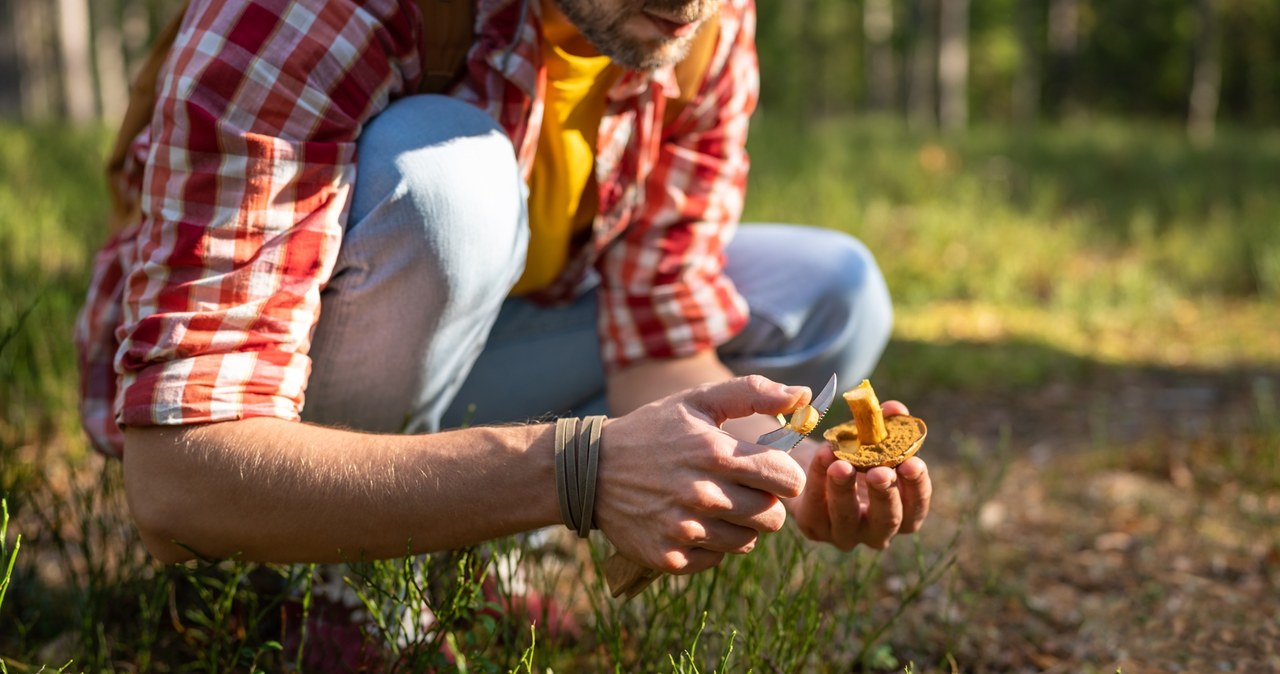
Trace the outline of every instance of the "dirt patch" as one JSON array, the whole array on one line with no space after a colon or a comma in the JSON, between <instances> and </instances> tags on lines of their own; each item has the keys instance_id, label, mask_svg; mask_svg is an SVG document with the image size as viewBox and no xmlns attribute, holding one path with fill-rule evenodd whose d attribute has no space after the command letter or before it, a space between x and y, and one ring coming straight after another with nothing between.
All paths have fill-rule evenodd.
<instances>
[{"instance_id":1,"label":"dirt patch","mask_svg":"<svg viewBox=\"0 0 1280 674\"><path fill-rule=\"evenodd\" d=\"M1280 477L1276 464L1280 448L1280 411L1274 407L1280 378L1273 371L1185 372L1153 370L1104 371L1084 382L1007 395L938 394L911 401L912 411L930 421L930 447L925 447L939 495L925 539L941 546L960 527L953 574L909 612L890 640L900 661L914 661L920 671L954 671L977 672L1280 672ZM999 484L989 497L978 494L984 485Z\"/></svg>"}]
</instances>

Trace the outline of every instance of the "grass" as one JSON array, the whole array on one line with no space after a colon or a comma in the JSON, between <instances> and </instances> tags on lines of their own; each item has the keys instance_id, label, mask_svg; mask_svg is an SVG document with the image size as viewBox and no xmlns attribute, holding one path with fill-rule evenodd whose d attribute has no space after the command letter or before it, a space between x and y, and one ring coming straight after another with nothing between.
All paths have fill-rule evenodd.
<instances>
[{"instance_id":1,"label":"grass","mask_svg":"<svg viewBox=\"0 0 1280 674\"><path fill-rule=\"evenodd\" d=\"M1280 332L1258 328L1280 323L1276 299L1280 298L1280 200L1271 195L1270 176L1280 170L1280 132L1226 133L1210 150L1188 147L1178 129L1109 122L1024 132L984 127L954 138L918 137L893 120L836 120L796 130L766 117L757 128L748 217L763 221L808 222L851 231L876 251L897 305L895 342L876 377L903 383L905 395L941 385L958 389L980 379L1032 388L1079 371L1080 360L1187 367L1228 367L1238 363L1276 365L1280 360ZM938 345L962 345L960 357Z\"/></svg>"},{"instance_id":2,"label":"grass","mask_svg":"<svg viewBox=\"0 0 1280 674\"><path fill-rule=\"evenodd\" d=\"M1226 134L1212 149L1196 150L1184 144L1179 130L1106 122L1027 133L985 127L955 138L920 138L893 121L840 120L820 123L795 133L765 117L758 129L748 213L755 219L812 222L855 231L886 260L885 270L898 301L908 306L945 300L973 300L1003 304L1028 304L1077 313L1106 308L1132 309L1154 302L1159 309L1181 298L1201 296L1276 298L1280 291L1280 231L1273 226L1280 214L1280 203L1268 195L1271 175L1280 169L1280 133Z\"/></svg>"},{"instance_id":3,"label":"grass","mask_svg":"<svg viewBox=\"0 0 1280 674\"><path fill-rule=\"evenodd\" d=\"M0 578L0 607L3 607L4 598L10 584L14 567L21 544L21 535L16 536L14 541L12 550L9 550L7 532L10 518L6 500L0 500L0 569L3 574Z\"/></svg>"},{"instance_id":4,"label":"grass","mask_svg":"<svg viewBox=\"0 0 1280 674\"><path fill-rule=\"evenodd\" d=\"M665 578L634 602L609 601L595 569L607 551L599 540L586 548L568 536L506 540L455 553L342 567L262 566L226 560L161 568L143 554L123 503L119 466L90 454L78 430L71 325L84 291L106 204L97 169L107 134L0 126L0 476L8 516L0 534L0 672L50 671L69 662L68 671L278 671L332 635L299 633L292 627L326 610L331 584L343 588L376 627L389 671L617 671L621 672L992 671L1035 660L1074 614L1043 598L1084 586L1036 567L1040 552L1015 543L1044 530L1046 547L1073 559L1111 527L1141 541L1173 526L1151 501L1167 491L1155 488L1121 507L1088 490L1121 474L1147 487L1175 480L1202 505L1176 515L1185 528L1237 557L1275 546L1280 514L1269 495L1280 491L1280 332L1280 199L1270 187L1280 170L1280 133L1223 133L1213 149L1191 149L1176 130L1114 121L1022 132L991 127L950 138L916 137L889 120L827 121L798 129L765 114L756 127L747 220L813 223L854 232L876 252L898 303L894 340L875 377L881 396L901 398L931 421L931 461L941 498L924 535L897 541L890 551L844 553L805 544L788 531L766 538L757 551L692 578ZM1227 376L1239 370L1231 433L1184 433L1176 426L1130 438L1124 384L1137 377ZM1025 407L1029 398L1087 451L1037 460L1022 427L1004 420L983 431L978 421L986 412ZM1037 501L1047 513L1062 503L1099 515L1064 531L1010 505ZM1156 616L1181 587L1154 572L1136 595ZM1120 659L1101 646L1076 661L1078 671L1114 671ZM1082 603L1081 643L1089 643L1089 622L1108 615ZM524 605L522 588L535 588L555 605ZM1055 386L1085 393L1053 409ZM1239 515L1240 532L1220 527L1225 513ZM1197 389L1178 383L1171 391L1195 399Z\"/></svg>"}]
</instances>

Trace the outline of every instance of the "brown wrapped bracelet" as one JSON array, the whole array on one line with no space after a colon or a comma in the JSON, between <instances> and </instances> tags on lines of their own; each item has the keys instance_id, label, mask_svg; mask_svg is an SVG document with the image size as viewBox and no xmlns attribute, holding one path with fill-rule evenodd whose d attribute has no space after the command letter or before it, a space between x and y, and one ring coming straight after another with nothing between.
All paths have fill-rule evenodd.
<instances>
[{"instance_id":1,"label":"brown wrapped bracelet","mask_svg":"<svg viewBox=\"0 0 1280 674\"><path fill-rule=\"evenodd\" d=\"M579 443L581 500L582 508L579 520L578 535L583 538L588 537L590 530L595 528L594 517L594 507L599 460L599 455L604 416L589 416L584 419L585 428L580 434ZM584 451L586 455L583 460Z\"/></svg>"},{"instance_id":2,"label":"brown wrapped bracelet","mask_svg":"<svg viewBox=\"0 0 1280 674\"><path fill-rule=\"evenodd\" d=\"M587 537L594 526L594 509L602 430L606 416L589 416L584 419L562 418L557 421L555 436L555 452L557 492L562 518L566 526L583 538Z\"/></svg>"},{"instance_id":3,"label":"brown wrapped bracelet","mask_svg":"<svg viewBox=\"0 0 1280 674\"><path fill-rule=\"evenodd\" d=\"M577 433L578 418L562 418L557 420L555 438L555 470L557 491L562 519L566 525L572 528L572 511L570 505L566 462L567 454L572 451Z\"/></svg>"}]
</instances>

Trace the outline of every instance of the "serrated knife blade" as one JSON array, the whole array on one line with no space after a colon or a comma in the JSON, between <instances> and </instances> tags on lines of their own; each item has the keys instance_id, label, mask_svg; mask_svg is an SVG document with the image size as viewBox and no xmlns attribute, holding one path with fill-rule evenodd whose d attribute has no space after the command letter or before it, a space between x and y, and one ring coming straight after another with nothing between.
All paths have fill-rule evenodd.
<instances>
[{"instance_id":1,"label":"serrated knife blade","mask_svg":"<svg viewBox=\"0 0 1280 674\"><path fill-rule=\"evenodd\" d=\"M764 434L757 439L758 444L790 452L806 435L794 430L789 424ZM822 390L809 404L819 412L819 424L828 411L834 399L837 385L837 377L834 373Z\"/></svg>"}]
</instances>

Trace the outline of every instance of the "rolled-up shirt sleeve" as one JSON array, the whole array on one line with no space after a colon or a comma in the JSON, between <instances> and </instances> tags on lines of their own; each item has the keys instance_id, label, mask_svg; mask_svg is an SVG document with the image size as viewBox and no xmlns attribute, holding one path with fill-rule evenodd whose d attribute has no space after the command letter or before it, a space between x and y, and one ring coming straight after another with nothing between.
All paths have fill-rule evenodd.
<instances>
[{"instance_id":1,"label":"rolled-up shirt sleeve","mask_svg":"<svg viewBox=\"0 0 1280 674\"><path fill-rule=\"evenodd\" d=\"M298 419L311 363L306 355L319 310L321 289L330 276L338 251L355 173L355 141L363 124L417 76L417 40L407 3L394 0L310 2L217 0L192 4L162 77L141 195L142 219L123 283L123 312L114 367L121 378L116 402L117 422L126 426L190 424L262 416Z\"/></svg>"},{"instance_id":2,"label":"rolled-up shirt sleeve","mask_svg":"<svg viewBox=\"0 0 1280 674\"><path fill-rule=\"evenodd\" d=\"M749 120L758 99L759 80L754 38L754 6L748 0L733 0L723 5L718 44L697 96L662 133L657 160L652 170L642 178L644 195L634 223L600 259L601 303L599 326L606 369L613 371L646 359L688 356L721 344L740 331L748 319L747 305L724 272L725 248L737 227L743 207L749 162L745 145Z\"/></svg>"}]
</instances>

